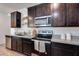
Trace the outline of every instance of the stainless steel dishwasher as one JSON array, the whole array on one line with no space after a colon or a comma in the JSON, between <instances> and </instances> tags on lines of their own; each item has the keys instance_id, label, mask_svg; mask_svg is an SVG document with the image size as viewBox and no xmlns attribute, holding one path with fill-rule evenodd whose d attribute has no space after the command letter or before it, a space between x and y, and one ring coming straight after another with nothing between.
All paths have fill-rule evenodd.
<instances>
[{"instance_id":1,"label":"stainless steel dishwasher","mask_svg":"<svg viewBox=\"0 0 79 59\"><path fill-rule=\"evenodd\" d=\"M6 48L11 49L11 36L7 36L6 34L6 38L5 36L6 40L5 44Z\"/></svg>"}]
</instances>

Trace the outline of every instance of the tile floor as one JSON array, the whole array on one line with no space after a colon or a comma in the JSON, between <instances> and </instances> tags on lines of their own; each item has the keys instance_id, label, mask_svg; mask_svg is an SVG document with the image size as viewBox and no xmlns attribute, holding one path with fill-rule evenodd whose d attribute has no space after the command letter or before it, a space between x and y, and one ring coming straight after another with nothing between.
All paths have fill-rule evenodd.
<instances>
[{"instance_id":1,"label":"tile floor","mask_svg":"<svg viewBox=\"0 0 79 59\"><path fill-rule=\"evenodd\" d=\"M27 56L27 55L22 54L18 52L16 52L12 50L5 48L5 44L0 44L0 56ZM39 56L36 54L32 53L32 56Z\"/></svg>"},{"instance_id":2,"label":"tile floor","mask_svg":"<svg viewBox=\"0 0 79 59\"><path fill-rule=\"evenodd\" d=\"M25 55L18 52L13 51L8 49L6 49L4 44L0 45L0 56L25 56Z\"/></svg>"}]
</instances>

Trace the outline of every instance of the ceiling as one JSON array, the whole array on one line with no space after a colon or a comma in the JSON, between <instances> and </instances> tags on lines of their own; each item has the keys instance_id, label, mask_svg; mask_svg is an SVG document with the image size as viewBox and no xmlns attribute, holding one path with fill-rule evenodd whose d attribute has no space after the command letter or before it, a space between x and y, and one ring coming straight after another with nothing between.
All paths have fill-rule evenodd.
<instances>
[{"instance_id":1,"label":"ceiling","mask_svg":"<svg viewBox=\"0 0 79 59\"><path fill-rule=\"evenodd\" d=\"M39 3L0 3L0 12L5 13L10 12L14 10L23 9L21 8L26 8L36 5L41 4Z\"/></svg>"}]
</instances>

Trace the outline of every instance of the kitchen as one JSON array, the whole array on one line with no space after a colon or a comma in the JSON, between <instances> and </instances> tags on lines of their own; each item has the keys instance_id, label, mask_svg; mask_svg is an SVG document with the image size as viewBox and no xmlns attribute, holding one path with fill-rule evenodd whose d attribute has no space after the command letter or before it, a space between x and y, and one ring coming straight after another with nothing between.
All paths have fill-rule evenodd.
<instances>
[{"instance_id":1,"label":"kitchen","mask_svg":"<svg viewBox=\"0 0 79 59\"><path fill-rule=\"evenodd\" d=\"M79 46L79 23L78 19L79 19L78 15L79 10L78 3L34 3L36 4L32 3L24 3L26 4L3 4L5 5L13 8L14 5L14 9L9 11L7 15L8 15L9 19L10 20L8 25L5 29L8 27L9 28L8 32L10 32L9 34L5 34L4 37L6 38L4 38L5 40L1 43L4 43L6 48L5 49L11 50L15 52L20 53L23 55L28 56L34 56L32 55L37 56L78 56L79 54L79 50L78 52ZM12 5L11 6L10 6L8 5ZM16 5L16 9L15 7ZM20 6L22 7L19 7ZM24 7L25 6L27 7Z\"/></svg>"}]
</instances>

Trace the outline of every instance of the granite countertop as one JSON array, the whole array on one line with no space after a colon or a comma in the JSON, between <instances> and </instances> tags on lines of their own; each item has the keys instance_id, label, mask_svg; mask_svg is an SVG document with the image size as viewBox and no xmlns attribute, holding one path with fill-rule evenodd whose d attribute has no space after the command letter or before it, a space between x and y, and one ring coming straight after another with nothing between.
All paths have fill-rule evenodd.
<instances>
[{"instance_id":1,"label":"granite countertop","mask_svg":"<svg viewBox=\"0 0 79 59\"><path fill-rule=\"evenodd\" d=\"M79 36L72 36L72 39L70 40L64 40L60 39L60 37L55 35L55 36L52 37L51 42L55 42L67 44L78 45L79 45ZM27 38L32 39L32 37L27 35L28 36L24 36L14 35L5 35L8 36L14 36L23 38ZM42 37L42 39L43 39L43 38Z\"/></svg>"},{"instance_id":2,"label":"granite countertop","mask_svg":"<svg viewBox=\"0 0 79 59\"><path fill-rule=\"evenodd\" d=\"M73 36L71 40L65 40L67 39L63 40L58 37L53 37L51 40L51 42L55 42L67 44L78 45L79 45L79 36Z\"/></svg>"},{"instance_id":3,"label":"granite countertop","mask_svg":"<svg viewBox=\"0 0 79 59\"><path fill-rule=\"evenodd\" d=\"M34 40L38 40L47 41L51 41L51 39L41 38L37 38L39 37L34 38L30 36L26 35L25 36L13 35L5 35L8 36L12 36L24 38L28 38Z\"/></svg>"},{"instance_id":4,"label":"granite countertop","mask_svg":"<svg viewBox=\"0 0 79 59\"><path fill-rule=\"evenodd\" d=\"M12 36L24 38L28 38L31 39L32 37L27 35L23 36L15 35L5 35L8 36Z\"/></svg>"}]
</instances>

